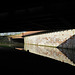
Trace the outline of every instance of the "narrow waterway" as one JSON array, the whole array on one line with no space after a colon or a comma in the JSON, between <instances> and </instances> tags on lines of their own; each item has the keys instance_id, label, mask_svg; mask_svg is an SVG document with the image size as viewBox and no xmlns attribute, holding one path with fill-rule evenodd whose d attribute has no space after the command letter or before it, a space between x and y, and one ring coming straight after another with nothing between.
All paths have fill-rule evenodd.
<instances>
[{"instance_id":1,"label":"narrow waterway","mask_svg":"<svg viewBox=\"0 0 75 75\"><path fill-rule=\"evenodd\" d=\"M75 50L73 49L74 50L70 49L56 48L43 46L29 45L25 44L24 46L24 50L27 50L32 53L46 57L54 59L62 62L67 63L71 65L75 66Z\"/></svg>"},{"instance_id":2,"label":"narrow waterway","mask_svg":"<svg viewBox=\"0 0 75 75\"><path fill-rule=\"evenodd\" d=\"M36 45L28 45L26 44L25 45L23 43L18 43L16 44L14 43L14 44L11 43L11 44L2 44L0 45L0 55L2 59L5 57L6 58L7 57L9 58L10 56L14 56L17 55L17 52L21 51L20 52L23 52L23 53L28 52L28 53L33 53L33 54L39 55L44 57L50 58L55 60L60 61L65 63L67 63L69 64L75 66L75 50L74 49L72 50L72 49L62 49L62 48L59 48L59 49L58 48L53 48L53 47L46 47L46 46L36 46ZM22 55L20 54L22 56ZM23 58L25 58L23 57ZM4 53L4 54L3 53ZM7 54L7 55L6 54ZM6 55L6 56L5 55ZM24 56L24 55L23 56Z\"/></svg>"},{"instance_id":3,"label":"narrow waterway","mask_svg":"<svg viewBox=\"0 0 75 75\"><path fill-rule=\"evenodd\" d=\"M50 68L51 68L51 70L55 71L54 70L54 69L56 70L58 66L59 70L61 66L62 69L63 65L66 69L66 66L71 66L69 67L74 66L75 66L75 50L67 49L61 49L49 47L39 46L31 45L27 45L25 44L24 46L24 43L20 43L10 42L11 43L6 44L8 43L4 43L0 44L0 66L1 70L3 67L3 71L5 69L6 71L7 67L9 69L13 69L11 68L16 69L20 69L25 68L25 70L30 71L31 71L33 67L34 69L33 71L36 71L37 72L38 70L38 67L39 69L41 72L41 68L44 72L46 69L48 70L46 72L50 72L48 71L50 70L46 68ZM55 68L52 69L51 66ZM39 68L39 65L41 67ZM36 68L37 68L37 70L35 69Z\"/></svg>"},{"instance_id":4,"label":"narrow waterway","mask_svg":"<svg viewBox=\"0 0 75 75\"><path fill-rule=\"evenodd\" d=\"M75 55L75 51L74 50L60 49L48 47L41 46L29 45L19 44L21 43L17 44L5 44L7 45L3 44L5 45L2 44L0 47L0 70L1 68L3 72L5 71L9 72L9 70L13 71L12 72L14 71L10 69L15 69L16 69L17 73L21 72L22 74L22 72L25 73L27 72L27 74L31 72L35 73L33 72L35 72L39 74L40 72L44 73L45 72L47 74L51 73L52 75L51 71L57 72L55 71L58 70L58 71L61 70L61 72L66 69L69 70L67 69L72 69L71 67L75 66L74 61L75 63L75 57L74 59ZM23 69L25 70L20 70ZM63 68L64 66L64 70Z\"/></svg>"}]
</instances>

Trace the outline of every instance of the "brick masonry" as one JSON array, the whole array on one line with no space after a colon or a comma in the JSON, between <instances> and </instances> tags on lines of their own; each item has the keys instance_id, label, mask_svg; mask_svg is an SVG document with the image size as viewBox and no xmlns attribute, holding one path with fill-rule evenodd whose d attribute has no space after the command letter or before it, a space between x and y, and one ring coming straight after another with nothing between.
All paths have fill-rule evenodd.
<instances>
[{"instance_id":1,"label":"brick masonry","mask_svg":"<svg viewBox=\"0 0 75 75\"><path fill-rule=\"evenodd\" d=\"M40 45L51 46L56 47L69 48L75 48L75 29L71 29L71 30L60 31L56 32L47 33L36 35L35 35L24 37L24 43L31 44Z\"/></svg>"}]
</instances>

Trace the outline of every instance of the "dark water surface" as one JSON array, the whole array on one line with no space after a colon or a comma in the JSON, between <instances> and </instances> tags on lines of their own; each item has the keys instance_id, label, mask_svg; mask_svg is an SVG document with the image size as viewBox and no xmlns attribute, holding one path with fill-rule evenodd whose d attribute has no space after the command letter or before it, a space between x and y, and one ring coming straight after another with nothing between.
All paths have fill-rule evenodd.
<instances>
[{"instance_id":1,"label":"dark water surface","mask_svg":"<svg viewBox=\"0 0 75 75\"><path fill-rule=\"evenodd\" d=\"M0 69L4 70L2 71L8 70L8 73L10 69L13 73L15 68L15 70L18 74L19 72L22 73L30 73L28 72L35 73L35 71L38 75L40 72L44 73L45 71L45 74L52 73L49 71L56 71L57 69L62 71L62 70L68 69L66 70L71 69L72 69L73 66L71 66L75 64L70 60L74 60L74 56L75 52L71 50L68 50L68 53L67 50L62 51L64 50L62 50L58 51L60 50L56 49L45 47L34 46L28 45L30 46L13 45L15 46L3 47L1 45L0 50ZM63 63L66 61L67 63ZM62 61L60 62L60 59ZM69 65L70 63L72 65ZM55 61L54 58L56 59ZM59 60L58 62L57 59L58 60ZM69 64L67 64L68 62ZM28 50L30 51L27 51ZM51 53L53 54L50 54ZM63 68L64 66L64 69ZM12 69L14 70L11 70Z\"/></svg>"},{"instance_id":2,"label":"dark water surface","mask_svg":"<svg viewBox=\"0 0 75 75\"><path fill-rule=\"evenodd\" d=\"M57 60L62 62L67 63L71 65L75 66L75 50L74 49L70 49L56 48L43 46L29 45L25 44L24 46L24 50L29 50L29 52L39 55L50 58Z\"/></svg>"}]
</instances>

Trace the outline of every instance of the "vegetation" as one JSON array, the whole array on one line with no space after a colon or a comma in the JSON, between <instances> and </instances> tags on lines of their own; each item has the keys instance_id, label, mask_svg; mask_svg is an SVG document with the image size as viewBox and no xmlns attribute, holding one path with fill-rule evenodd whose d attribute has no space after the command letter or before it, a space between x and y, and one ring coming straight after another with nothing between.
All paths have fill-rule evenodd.
<instances>
[{"instance_id":1,"label":"vegetation","mask_svg":"<svg viewBox=\"0 0 75 75\"><path fill-rule=\"evenodd\" d=\"M14 43L10 40L9 42L8 37L2 37L1 35L0 40L0 44L10 44L11 42Z\"/></svg>"}]
</instances>

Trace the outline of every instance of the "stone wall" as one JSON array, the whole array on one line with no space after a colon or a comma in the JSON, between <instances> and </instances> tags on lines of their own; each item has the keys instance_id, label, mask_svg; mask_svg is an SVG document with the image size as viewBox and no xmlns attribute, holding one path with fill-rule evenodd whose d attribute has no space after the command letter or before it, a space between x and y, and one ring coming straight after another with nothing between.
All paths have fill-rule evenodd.
<instances>
[{"instance_id":1,"label":"stone wall","mask_svg":"<svg viewBox=\"0 0 75 75\"><path fill-rule=\"evenodd\" d=\"M28 37L24 37L24 43L31 44L39 45L50 46L57 47L70 48L75 48L75 29L70 29L72 30L68 30L62 31L54 32L42 34L29 36Z\"/></svg>"}]
</instances>

